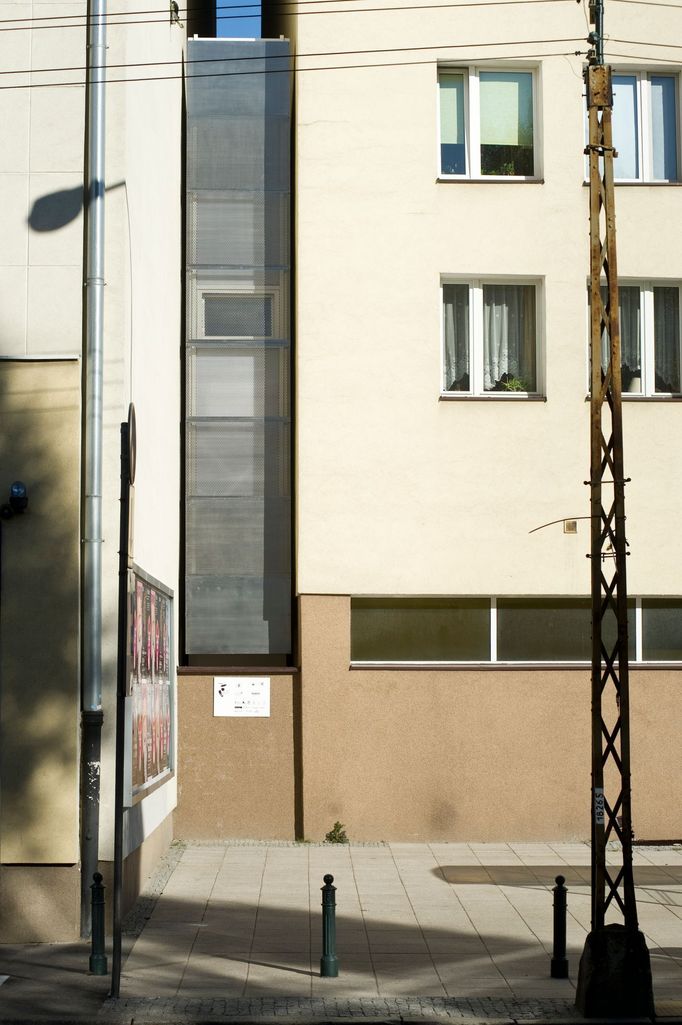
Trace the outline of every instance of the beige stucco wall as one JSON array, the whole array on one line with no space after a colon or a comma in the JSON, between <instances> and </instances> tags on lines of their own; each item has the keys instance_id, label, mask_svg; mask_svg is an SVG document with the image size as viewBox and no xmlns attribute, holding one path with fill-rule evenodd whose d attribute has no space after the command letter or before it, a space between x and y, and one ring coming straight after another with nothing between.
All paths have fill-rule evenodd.
<instances>
[{"instance_id":1,"label":"beige stucco wall","mask_svg":"<svg viewBox=\"0 0 682 1025\"><path fill-rule=\"evenodd\" d=\"M6 503L11 483L19 478L28 486L29 510L1 524L2 546L0 625L0 857L2 863L74 863L78 861L79 599L79 507L80 361L26 363L0 360L0 504Z\"/></svg>"},{"instance_id":2,"label":"beige stucco wall","mask_svg":"<svg viewBox=\"0 0 682 1025\"><path fill-rule=\"evenodd\" d=\"M134 401L137 421L137 463L134 500L133 561L174 591L177 641L180 478L181 209L182 62L184 27L169 24L168 9L158 4L149 8L157 21L150 26L151 14L130 17L126 28L109 28L107 59L110 64L146 65L111 70L110 79L141 79L163 76L161 81L112 82L107 91L107 155L105 344L104 505L104 721L100 845L101 858L109 860L113 852L114 746L120 448L120 423L127 418L128 403ZM171 780L130 825L125 835L140 838L157 829L176 804L176 779ZM137 11L132 0L120 10ZM155 70L152 62L174 61Z\"/></svg>"},{"instance_id":3,"label":"beige stucco wall","mask_svg":"<svg viewBox=\"0 0 682 1025\"><path fill-rule=\"evenodd\" d=\"M213 717L213 677L180 676L178 684L180 734L178 771L179 798L174 820L175 836L181 839L249 838L256 839L295 839L294 722L294 693L299 681L289 675L272 675L270 686L271 716L260 718Z\"/></svg>"},{"instance_id":4,"label":"beige stucco wall","mask_svg":"<svg viewBox=\"0 0 682 1025\"><path fill-rule=\"evenodd\" d=\"M585 48L584 14L578 5L483 6L390 11L307 14L296 19L296 220L298 584L301 593L410 594L585 594L589 591L588 533L582 521L576 537L563 534L560 523L531 534L532 529L557 519L588 515L589 420L587 403L587 344L588 208L584 177L583 62L571 52ZM542 282L545 401L439 401L441 348L440 278L444 274L529 276ZM438 182L437 65L508 62L517 55L524 66L537 68L540 130L535 141L544 183ZM625 405L625 428L630 586L635 594L680 593L681 540L671 528L682 494L676 444L682 406L644 401ZM682 258L677 241L682 195L680 188L643 186L617 189L619 272L630 277L682 279ZM609 32L619 38L641 38L641 14L629 5L609 11ZM648 12L647 37L674 38L671 11Z\"/></svg>"},{"instance_id":5,"label":"beige stucco wall","mask_svg":"<svg viewBox=\"0 0 682 1025\"><path fill-rule=\"evenodd\" d=\"M34 73L7 76L4 85L23 86L32 83L34 87L3 90L0 99L0 122L3 126L3 143L0 154L0 195L3 213L3 245L0 254L0 355L14 356L77 353L81 345L82 229L81 201L78 192L83 182L84 74L80 71L44 74L44 68L82 67L85 53L85 33L82 20L71 16L82 11L68 3L39 3L35 5L2 2L0 8L2 19L29 18L0 35L0 63L4 69ZM30 19L43 18L41 30L30 32ZM34 216L33 227L27 222L30 215Z\"/></svg>"},{"instance_id":6,"label":"beige stucco wall","mask_svg":"<svg viewBox=\"0 0 682 1025\"><path fill-rule=\"evenodd\" d=\"M305 838L319 841L337 820L343 821L352 840L441 840L464 841L587 839L589 835L590 767L590 670L465 669L459 670L350 670L350 604L348 598L306 595L301 600L303 803ZM638 839L669 839L682 837L682 812L676 796L679 784L677 732L678 682L673 672L632 672L633 822Z\"/></svg>"},{"instance_id":7,"label":"beige stucco wall","mask_svg":"<svg viewBox=\"0 0 682 1025\"><path fill-rule=\"evenodd\" d=\"M83 183L86 40L81 8L62 2L31 5L0 1L2 17L30 19L17 31L0 32L0 59L4 70L32 70L3 83L32 87L0 91L3 144L0 150L0 199L3 212L3 246L0 255L0 357L32 361L68 354L76 363L0 364L0 398L5 422L0 502L10 482L20 476L30 486L30 515L5 527L2 629L3 716L1 853L3 861L77 863L78 855L79 606L81 371L83 280ZM103 525L103 687L104 721L100 855L105 860L112 856L114 765L113 754L119 519L119 431L131 399L137 407L138 455L135 513L135 558L143 568L178 592L181 290L181 64L185 29L169 22L168 6L159 3L154 25L152 11L108 26L108 64L174 61L157 70L162 82L118 82L155 75L150 65L110 68L106 102ZM131 851L152 834L168 837L175 794L175 780L138 808L125 833ZM10 900L17 875L6 878L3 900ZM44 938L58 938L46 916ZM73 67L74 71L44 73L44 68ZM132 0L118 14L138 9ZM43 19L33 32L31 18Z\"/></svg>"}]
</instances>

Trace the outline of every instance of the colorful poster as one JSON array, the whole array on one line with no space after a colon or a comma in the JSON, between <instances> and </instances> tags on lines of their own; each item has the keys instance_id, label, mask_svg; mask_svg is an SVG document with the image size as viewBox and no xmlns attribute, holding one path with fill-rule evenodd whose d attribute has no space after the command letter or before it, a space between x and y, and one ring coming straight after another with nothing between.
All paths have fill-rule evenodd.
<instances>
[{"instance_id":1,"label":"colorful poster","mask_svg":"<svg viewBox=\"0 0 682 1025\"><path fill-rule=\"evenodd\" d=\"M173 727L172 706L173 702L171 656L172 593L134 568L130 575L129 600L129 692L132 716L132 796L136 796L161 781L172 772L173 744Z\"/></svg>"}]
</instances>

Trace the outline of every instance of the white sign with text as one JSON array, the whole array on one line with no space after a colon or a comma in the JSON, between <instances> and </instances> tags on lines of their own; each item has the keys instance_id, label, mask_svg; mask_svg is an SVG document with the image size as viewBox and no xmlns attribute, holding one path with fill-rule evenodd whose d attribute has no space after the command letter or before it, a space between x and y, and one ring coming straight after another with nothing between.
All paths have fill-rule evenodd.
<instances>
[{"instance_id":1,"label":"white sign with text","mask_svg":"<svg viewBox=\"0 0 682 1025\"><path fill-rule=\"evenodd\" d=\"M221 677L214 677L214 696L213 713L214 717L270 717L270 678L266 677L244 676Z\"/></svg>"}]
</instances>

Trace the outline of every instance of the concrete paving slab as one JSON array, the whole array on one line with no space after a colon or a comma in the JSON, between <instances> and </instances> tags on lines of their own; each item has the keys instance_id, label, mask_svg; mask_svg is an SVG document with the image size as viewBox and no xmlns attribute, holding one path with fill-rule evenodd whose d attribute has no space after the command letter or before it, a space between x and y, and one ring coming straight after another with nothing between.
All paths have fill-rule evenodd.
<instances>
[{"instance_id":1,"label":"concrete paving slab","mask_svg":"<svg viewBox=\"0 0 682 1025\"><path fill-rule=\"evenodd\" d=\"M249 957L234 957L193 953L186 966L179 984L178 994L185 996L242 996L249 970Z\"/></svg>"},{"instance_id":2,"label":"concrete paving slab","mask_svg":"<svg viewBox=\"0 0 682 1025\"><path fill-rule=\"evenodd\" d=\"M364 1008L381 1006L386 1020L419 998L428 1016L462 1013L463 1003L452 1003L446 1014L444 1001L478 1000L488 1022L498 1006L505 1015L518 997L517 1017L527 1018L533 1008L552 1012L545 1020L565 1021L589 918L589 850L584 844L390 844L370 847L261 844L191 845L177 853L177 863L136 942L129 941L121 993L135 1003L137 1023L153 1008L204 1008L247 1007L261 1021L278 999L288 1017L296 1007L314 1021L351 999ZM87 948L82 945L0 946L0 974L9 976L0 989L0 1020L34 1020L55 1010L48 993L62 992L73 1015L104 1002L106 982L87 976ZM637 851L640 918L649 940L656 995L671 1009L682 997L682 851ZM341 967L338 979L319 979L321 932L320 886L326 870L336 875L338 908L337 949ZM552 886L559 871L570 880L568 930L569 980L550 980Z\"/></svg>"}]
</instances>

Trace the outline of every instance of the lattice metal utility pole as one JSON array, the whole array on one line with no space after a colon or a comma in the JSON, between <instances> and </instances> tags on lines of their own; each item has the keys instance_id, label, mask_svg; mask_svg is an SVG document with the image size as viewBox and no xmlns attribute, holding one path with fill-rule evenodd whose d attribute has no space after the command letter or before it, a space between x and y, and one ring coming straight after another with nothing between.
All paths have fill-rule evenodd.
<instances>
[{"instance_id":1,"label":"lattice metal utility pole","mask_svg":"<svg viewBox=\"0 0 682 1025\"><path fill-rule=\"evenodd\" d=\"M649 956L643 934L638 929L632 860L626 559L620 344L613 169L611 68L603 64L603 0L590 6L595 29L589 40L596 45L586 75L589 128L590 205L591 395L591 547L592 655L592 921L580 964L576 1003L585 1016L652 1016L654 1012ZM606 864L606 850L609 840L619 841L616 864ZM616 912L617 921L606 924L607 911Z\"/></svg>"}]
</instances>

